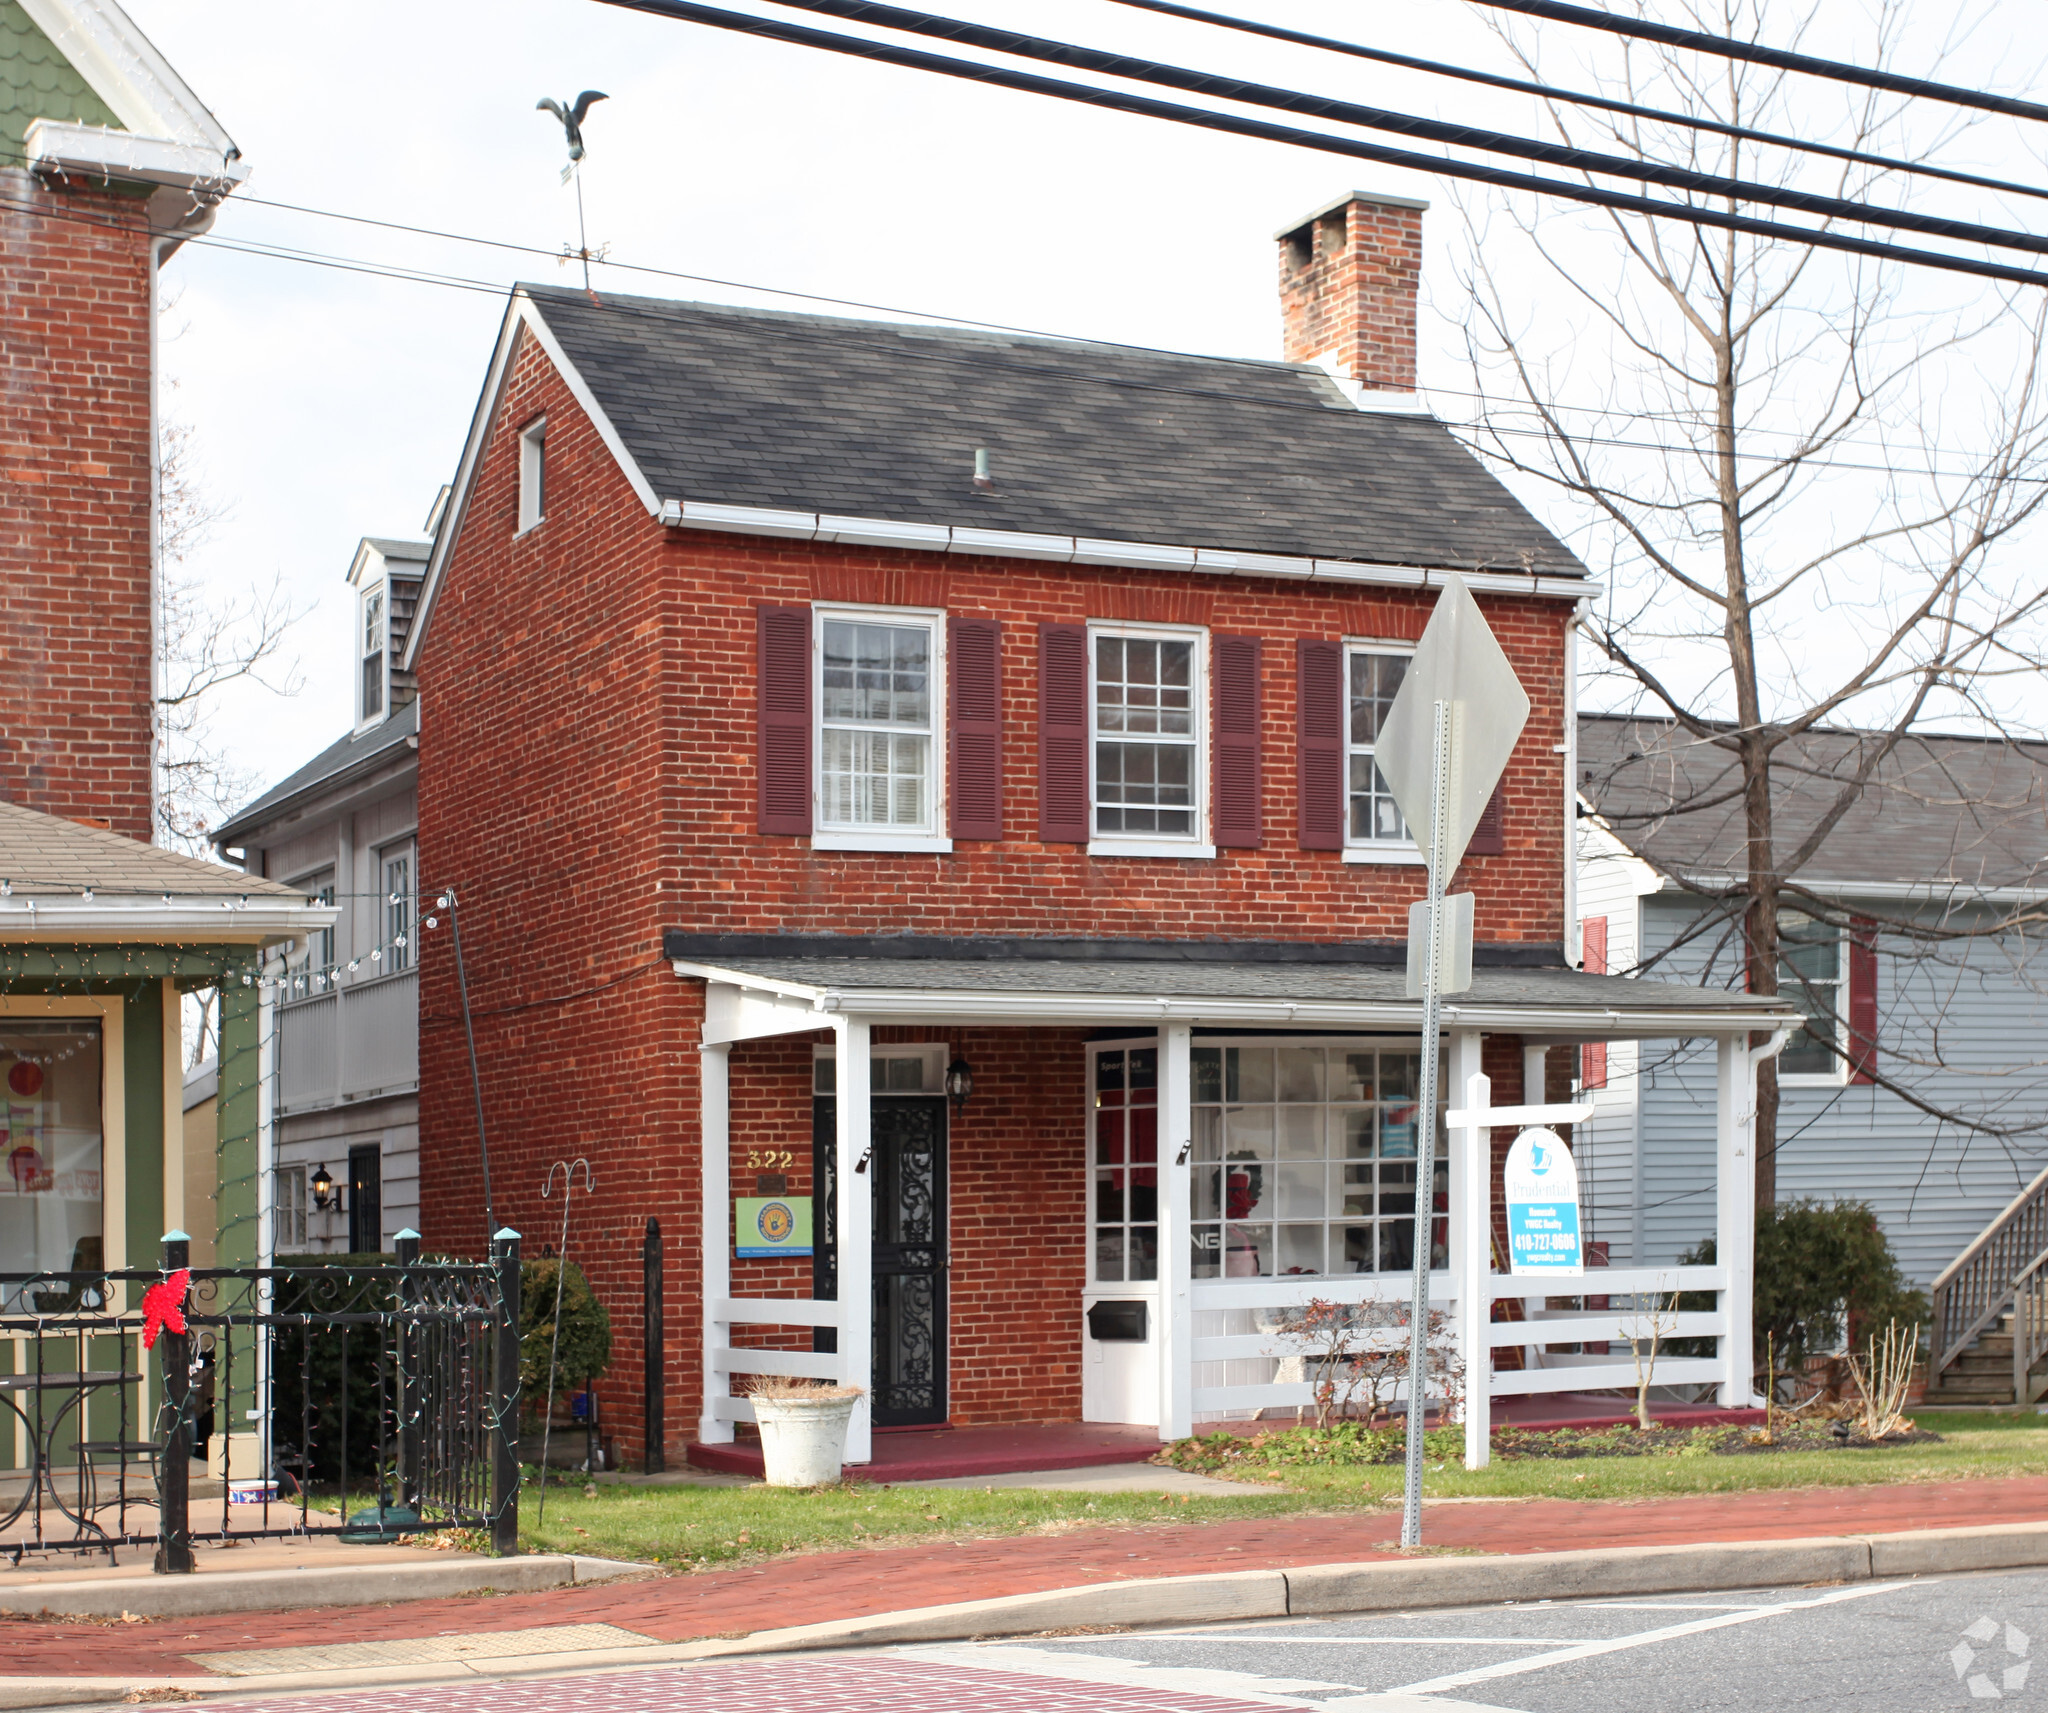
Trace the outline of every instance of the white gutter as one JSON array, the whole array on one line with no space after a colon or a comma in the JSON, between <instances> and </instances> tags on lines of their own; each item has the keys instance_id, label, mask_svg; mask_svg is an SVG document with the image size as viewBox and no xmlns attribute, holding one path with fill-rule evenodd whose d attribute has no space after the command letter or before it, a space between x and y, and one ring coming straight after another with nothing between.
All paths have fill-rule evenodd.
<instances>
[{"instance_id":1,"label":"white gutter","mask_svg":"<svg viewBox=\"0 0 2048 1713\"><path fill-rule=\"evenodd\" d=\"M1801 881L1796 876L1791 883L1844 903L1860 898L1878 901L2007 904L2048 903L2048 886L2022 887L1976 887L1959 880L1899 883L1844 881ZM1668 894L1700 889L1734 889L1743 885L1746 877L1729 874L1696 874L1682 878L1669 873L1660 875L1658 891Z\"/></svg>"},{"instance_id":2,"label":"white gutter","mask_svg":"<svg viewBox=\"0 0 2048 1713\"><path fill-rule=\"evenodd\" d=\"M868 547L971 554L1110 567L1373 584L1422 590L1443 586L1444 569L1258 553L825 514L670 498L652 510L666 527ZM1458 572L1473 590L1579 601L1600 590L1582 578L1498 571Z\"/></svg>"},{"instance_id":3,"label":"white gutter","mask_svg":"<svg viewBox=\"0 0 2048 1713\"><path fill-rule=\"evenodd\" d=\"M76 896L14 898L0 900L0 943L98 941L269 942L306 935L332 926L339 919L340 907L260 897L248 899L96 899L90 903Z\"/></svg>"},{"instance_id":4,"label":"white gutter","mask_svg":"<svg viewBox=\"0 0 2048 1713\"><path fill-rule=\"evenodd\" d=\"M239 158L196 144L137 135L129 131L41 118L29 125L25 137L26 164L32 169L55 170L74 177L146 182L179 189L205 188L222 195L247 178L250 168Z\"/></svg>"}]
</instances>

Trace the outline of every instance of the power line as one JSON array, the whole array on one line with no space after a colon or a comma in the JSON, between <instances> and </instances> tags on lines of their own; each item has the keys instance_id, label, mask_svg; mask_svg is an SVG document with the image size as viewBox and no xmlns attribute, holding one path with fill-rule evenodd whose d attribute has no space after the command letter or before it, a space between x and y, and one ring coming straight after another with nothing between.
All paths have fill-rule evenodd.
<instances>
[{"instance_id":1,"label":"power line","mask_svg":"<svg viewBox=\"0 0 2048 1713\"><path fill-rule=\"evenodd\" d=\"M1109 0L1109 3L1362 59L1581 107L1799 151L1892 172L1902 172L2026 197L2048 199L2048 189L1901 159L1640 104L1409 55L1163 0Z\"/></svg>"},{"instance_id":2,"label":"power line","mask_svg":"<svg viewBox=\"0 0 2048 1713\"><path fill-rule=\"evenodd\" d=\"M1551 0L1477 0L1481 4L1551 21L1562 22L1871 88L2035 120L2048 120L2048 106L1927 80L1781 50L1757 44Z\"/></svg>"},{"instance_id":3,"label":"power line","mask_svg":"<svg viewBox=\"0 0 2048 1713\"><path fill-rule=\"evenodd\" d=\"M1194 94L1547 165L1595 176L1627 179L1700 195L1778 207L1832 221L1881 226L1963 242L2048 254L2048 236L1871 205L1867 203L1665 164L1344 101L899 7L881 0L773 0L784 7Z\"/></svg>"},{"instance_id":4,"label":"power line","mask_svg":"<svg viewBox=\"0 0 2048 1713\"><path fill-rule=\"evenodd\" d=\"M1671 202L1298 128L1063 80L730 11L685 0L599 0L604 4L975 82L1220 132L1632 213L1978 277L2028 285L2048 285L2048 272L1854 236L1824 228L1801 227L1708 207Z\"/></svg>"}]
</instances>

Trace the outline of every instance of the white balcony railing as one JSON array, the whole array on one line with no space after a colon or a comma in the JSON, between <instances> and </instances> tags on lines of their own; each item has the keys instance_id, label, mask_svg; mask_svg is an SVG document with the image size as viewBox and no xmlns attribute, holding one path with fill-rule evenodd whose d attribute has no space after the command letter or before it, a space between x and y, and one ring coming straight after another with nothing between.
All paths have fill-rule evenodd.
<instances>
[{"instance_id":1,"label":"white balcony railing","mask_svg":"<svg viewBox=\"0 0 2048 1713\"><path fill-rule=\"evenodd\" d=\"M417 971L412 971L339 986L326 993L284 1004L278 1014L279 1111L286 1113L329 1107L351 1100L415 1089L418 1082Z\"/></svg>"}]
</instances>

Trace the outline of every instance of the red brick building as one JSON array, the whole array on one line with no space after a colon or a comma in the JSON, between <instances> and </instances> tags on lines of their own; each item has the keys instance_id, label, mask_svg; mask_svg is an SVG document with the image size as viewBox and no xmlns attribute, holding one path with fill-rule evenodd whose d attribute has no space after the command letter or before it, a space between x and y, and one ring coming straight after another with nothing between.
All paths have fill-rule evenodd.
<instances>
[{"instance_id":1,"label":"red brick building","mask_svg":"<svg viewBox=\"0 0 2048 1713\"><path fill-rule=\"evenodd\" d=\"M1510 1098L1549 1042L1705 1029L1734 1057L1747 1001L1580 974L1567 966L1571 626L1586 572L1411 396L1419 205L1354 195L1298 223L1279 243L1288 360L1277 364L521 287L511 302L405 654L421 685L420 855L425 886L458 892L491 1162L494 1219L543 1239L559 1215L539 1194L551 1161L587 1156L598 1185L572 1249L611 1308L620 1346L600 1394L628 1457L646 1450L645 1398L668 1398L659 1444L732 1441L752 1373L846 1377L870 1389L848 1456L868 1460L871 1428L1099 1420L1185 1433L1192 1421L1309 1396L1259 1345L1271 1309L1309 1295L1402 1295L1412 1260L1418 1007L1405 997L1401 946L1424 871L1372 758L1373 739L1447 570L1464 574L1531 697L1533 713L1460 879L1477 897L1478 974L1451 1027L1452 1088L1485 1063ZM430 933L422 963L422 1202L428 1243L476 1249L487 1226L452 948ZM640 1256L647 1221L658 1221L667 1309L661 1348L646 1362ZM1476 1252L1446 1218L1434 1265ZM1454 1153L1433 1192L1449 1208L1468 1168ZM1721 1358L1689 1378L1738 1385Z\"/></svg>"}]
</instances>

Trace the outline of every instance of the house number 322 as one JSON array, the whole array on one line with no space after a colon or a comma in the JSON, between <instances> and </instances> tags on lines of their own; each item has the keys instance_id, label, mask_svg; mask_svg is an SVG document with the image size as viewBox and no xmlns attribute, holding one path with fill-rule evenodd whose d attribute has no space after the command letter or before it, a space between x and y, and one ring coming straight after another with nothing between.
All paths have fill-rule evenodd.
<instances>
[{"instance_id":1,"label":"house number 322","mask_svg":"<svg viewBox=\"0 0 2048 1713\"><path fill-rule=\"evenodd\" d=\"M752 1171L786 1171L792 1169L796 1158L793 1150L759 1149L748 1149L745 1169Z\"/></svg>"}]
</instances>

